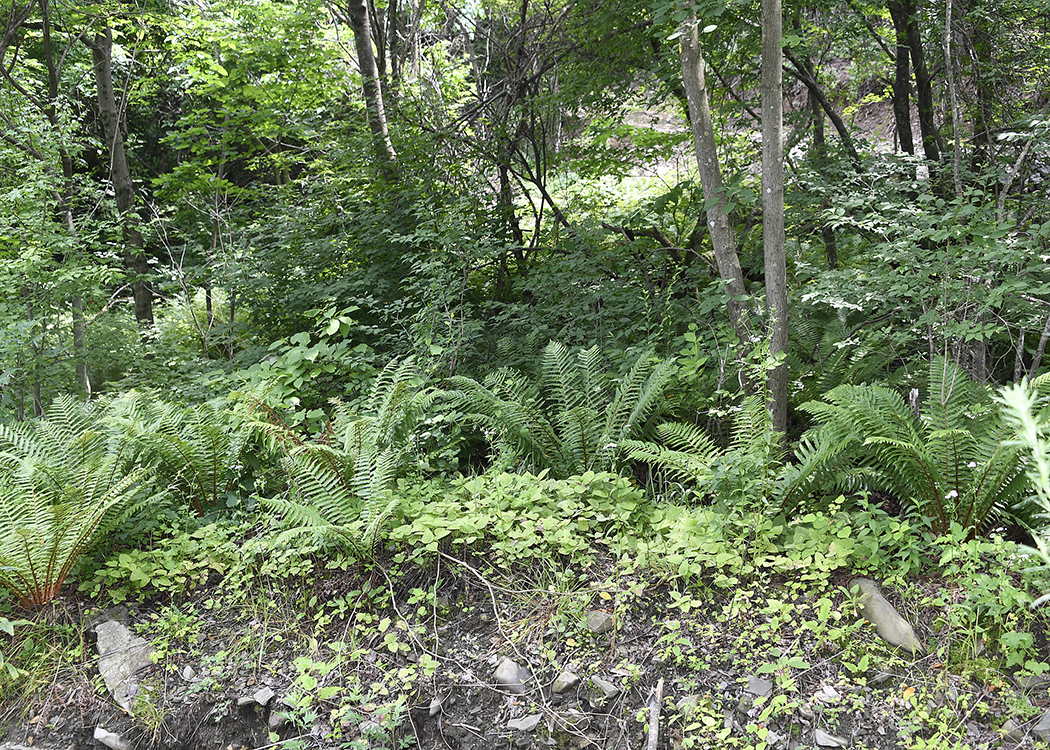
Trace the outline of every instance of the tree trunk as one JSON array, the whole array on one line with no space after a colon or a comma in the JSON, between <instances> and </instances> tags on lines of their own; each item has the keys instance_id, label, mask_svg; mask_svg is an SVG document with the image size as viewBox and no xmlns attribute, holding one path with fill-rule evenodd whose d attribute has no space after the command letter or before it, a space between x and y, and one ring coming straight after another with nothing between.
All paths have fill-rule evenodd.
<instances>
[{"instance_id":1,"label":"tree trunk","mask_svg":"<svg viewBox=\"0 0 1050 750\"><path fill-rule=\"evenodd\" d=\"M761 82L762 118L762 174L763 238L767 317L768 321L771 357L780 357L786 354L788 339L788 315L784 213L783 160L783 108L782 4L781 0L762 0L762 69ZM768 372L767 389L773 429L783 434L787 426L787 364L783 362Z\"/></svg>"},{"instance_id":2,"label":"tree trunk","mask_svg":"<svg viewBox=\"0 0 1050 750\"><path fill-rule=\"evenodd\" d=\"M373 52L368 10L366 0L347 0L347 9L354 37L359 66L363 81L363 89L369 127L371 132L373 146L381 172L388 181L396 180L397 155L390 140L384 106L380 78L375 56Z\"/></svg>"},{"instance_id":3,"label":"tree trunk","mask_svg":"<svg viewBox=\"0 0 1050 750\"><path fill-rule=\"evenodd\" d=\"M927 67L917 19L917 12L913 0L893 0L900 3L900 12L906 20L907 37L916 84L916 97L920 123L920 128L925 158L933 163L939 161L941 153L940 136L935 123L932 87L932 78Z\"/></svg>"},{"instance_id":4,"label":"tree trunk","mask_svg":"<svg viewBox=\"0 0 1050 750\"><path fill-rule=\"evenodd\" d=\"M706 206L707 222L719 275L725 283L725 291L728 296L727 307L730 322L740 341L749 345L754 341L746 290L732 231L725 208L725 199L705 77L703 58L699 42L695 12L690 7L690 15L681 25L681 66L690 116L690 122Z\"/></svg>"},{"instance_id":5,"label":"tree trunk","mask_svg":"<svg viewBox=\"0 0 1050 750\"><path fill-rule=\"evenodd\" d=\"M835 127L856 171L861 173L863 169L859 155L847 128L840 115L836 111L813 76L808 73L803 62L798 59L789 48L784 48L783 53L792 64L792 74L807 87L811 95L815 97Z\"/></svg>"},{"instance_id":6,"label":"tree trunk","mask_svg":"<svg viewBox=\"0 0 1050 750\"><path fill-rule=\"evenodd\" d=\"M91 49L98 96L99 112L110 153L110 175L115 194L117 210L122 220L122 230L125 249L124 256L125 265L133 277L132 287L135 305L136 320L143 325L151 326L154 322L152 308L152 292L146 280L148 266L143 248L144 244L135 212L135 190L126 158L123 136L120 130L118 109L113 87L111 62L112 44L112 31L108 27L104 33L97 34L92 42L86 42Z\"/></svg>"},{"instance_id":7,"label":"tree trunk","mask_svg":"<svg viewBox=\"0 0 1050 750\"><path fill-rule=\"evenodd\" d=\"M907 24L908 19L900 2L891 2L887 5L894 26L896 46L894 59L895 65L895 74L893 88L893 110L901 150L914 156L915 150L910 115L910 72Z\"/></svg>"}]
</instances>

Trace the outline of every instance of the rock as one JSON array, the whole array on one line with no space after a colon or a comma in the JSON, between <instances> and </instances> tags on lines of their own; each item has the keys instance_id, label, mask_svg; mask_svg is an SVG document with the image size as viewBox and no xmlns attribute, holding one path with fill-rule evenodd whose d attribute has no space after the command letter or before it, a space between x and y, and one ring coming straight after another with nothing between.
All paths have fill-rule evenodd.
<instances>
[{"instance_id":1,"label":"rock","mask_svg":"<svg viewBox=\"0 0 1050 750\"><path fill-rule=\"evenodd\" d=\"M255 699L251 696L242 696L237 699L236 704L238 707L242 707L255 704Z\"/></svg>"},{"instance_id":2,"label":"rock","mask_svg":"<svg viewBox=\"0 0 1050 750\"><path fill-rule=\"evenodd\" d=\"M563 670L559 676L554 682L552 686L552 692L556 694L561 694L576 687L580 682L580 677L568 670Z\"/></svg>"},{"instance_id":3,"label":"rock","mask_svg":"<svg viewBox=\"0 0 1050 750\"><path fill-rule=\"evenodd\" d=\"M534 714L508 721L507 728L518 730L524 732L529 732L536 728L540 723L542 719L542 714Z\"/></svg>"},{"instance_id":4,"label":"rock","mask_svg":"<svg viewBox=\"0 0 1050 750\"><path fill-rule=\"evenodd\" d=\"M1050 678L1043 675L1026 675L1016 679L1019 688L1026 691L1044 691L1050 688Z\"/></svg>"},{"instance_id":5,"label":"rock","mask_svg":"<svg viewBox=\"0 0 1050 750\"><path fill-rule=\"evenodd\" d=\"M690 717L699 705L700 695L692 694L683 697L677 701L676 706L678 713L685 717Z\"/></svg>"},{"instance_id":6,"label":"rock","mask_svg":"<svg viewBox=\"0 0 1050 750\"><path fill-rule=\"evenodd\" d=\"M1000 730L1001 737L1004 742L1019 743L1025 740L1027 734L1019 724L1012 719L1007 719L1004 723Z\"/></svg>"},{"instance_id":7,"label":"rock","mask_svg":"<svg viewBox=\"0 0 1050 750\"><path fill-rule=\"evenodd\" d=\"M774 686L771 681L753 675L748 677L748 683L746 691L756 697L762 697L770 695Z\"/></svg>"},{"instance_id":8,"label":"rock","mask_svg":"<svg viewBox=\"0 0 1050 750\"><path fill-rule=\"evenodd\" d=\"M109 731L99 726L94 729L93 738L105 746L114 750L128 750L132 745L118 734Z\"/></svg>"},{"instance_id":9,"label":"rock","mask_svg":"<svg viewBox=\"0 0 1050 750\"><path fill-rule=\"evenodd\" d=\"M1050 741L1050 709L1042 714L1031 731L1036 736L1045 741Z\"/></svg>"},{"instance_id":10,"label":"rock","mask_svg":"<svg viewBox=\"0 0 1050 750\"><path fill-rule=\"evenodd\" d=\"M598 610L594 610L586 612L586 626L592 633L599 634L603 634L612 630L615 626L615 618L611 613Z\"/></svg>"},{"instance_id":11,"label":"rock","mask_svg":"<svg viewBox=\"0 0 1050 750\"><path fill-rule=\"evenodd\" d=\"M439 695L433 698L430 703L428 709L428 716L432 717L436 715L440 712L444 702L441 696Z\"/></svg>"},{"instance_id":12,"label":"rock","mask_svg":"<svg viewBox=\"0 0 1050 750\"><path fill-rule=\"evenodd\" d=\"M255 702L261 706L265 707L270 703L275 696L275 694L273 690L266 685L255 692L252 697Z\"/></svg>"},{"instance_id":13,"label":"rock","mask_svg":"<svg viewBox=\"0 0 1050 750\"><path fill-rule=\"evenodd\" d=\"M925 653L925 649L917 637L912 627L881 594L876 584L869 579L859 578L851 580L850 588L858 591L860 595L861 610L863 617L874 625L879 636L891 644L909 651L912 655Z\"/></svg>"},{"instance_id":14,"label":"rock","mask_svg":"<svg viewBox=\"0 0 1050 750\"><path fill-rule=\"evenodd\" d=\"M526 690L526 684L530 678L528 671L521 667L510 658L505 658L497 667L494 674L495 681L499 687L514 694L523 694Z\"/></svg>"},{"instance_id":15,"label":"rock","mask_svg":"<svg viewBox=\"0 0 1050 750\"><path fill-rule=\"evenodd\" d=\"M613 699L620 695L621 691L616 685L602 678L594 676L590 678L589 684L591 688L588 700L597 710L604 710Z\"/></svg>"},{"instance_id":16,"label":"rock","mask_svg":"<svg viewBox=\"0 0 1050 750\"><path fill-rule=\"evenodd\" d=\"M841 696L832 688L828 686L822 686L816 693L814 697L818 702L826 704L834 704L841 700Z\"/></svg>"},{"instance_id":17,"label":"rock","mask_svg":"<svg viewBox=\"0 0 1050 750\"><path fill-rule=\"evenodd\" d=\"M818 728L814 730L814 740L816 744L821 747L848 747L848 740L829 734Z\"/></svg>"},{"instance_id":18,"label":"rock","mask_svg":"<svg viewBox=\"0 0 1050 750\"><path fill-rule=\"evenodd\" d=\"M137 682L133 676L137 671L152 664L149 645L143 638L133 636L125 626L118 622L111 620L96 625L95 631L98 637L97 646L99 654L99 670L112 697L127 713L132 714L134 698L137 693Z\"/></svg>"},{"instance_id":19,"label":"rock","mask_svg":"<svg viewBox=\"0 0 1050 750\"><path fill-rule=\"evenodd\" d=\"M193 680L196 675L194 670L191 665L187 664L184 668L181 673L182 679L188 682Z\"/></svg>"}]
</instances>

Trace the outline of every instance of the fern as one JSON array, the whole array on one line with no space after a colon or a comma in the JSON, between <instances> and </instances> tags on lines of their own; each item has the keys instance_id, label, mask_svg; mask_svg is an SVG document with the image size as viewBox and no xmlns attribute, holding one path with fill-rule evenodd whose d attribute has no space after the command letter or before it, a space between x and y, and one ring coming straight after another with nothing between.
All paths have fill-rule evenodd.
<instances>
[{"instance_id":1,"label":"fern","mask_svg":"<svg viewBox=\"0 0 1050 750\"><path fill-rule=\"evenodd\" d=\"M137 392L112 404L110 419L139 450L138 460L145 464L154 466L171 490L200 515L208 508L220 505L237 487L245 451L252 432L246 421L228 408L225 399L219 399L188 407L164 403Z\"/></svg>"},{"instance_id":2,"label":"fern","mask_svg":"<svg viewBox=\"0 0 1050 750\"><path fill-rule=\"evenodd\" d=\"M497 465L535 473L546 470L555 478L613 469L627 440L639 434L647 422L659 412L662 395L673 370L673 362L656 362L649 351L642 354L611 393L603 372L601 355L597 347L579 351L574 357L563 344L551 341L543 351L539 382L533 383L514 371L504 369L490 375L481 383L463 376L452 377L445 395L468 414L468 418L489 434Z\"/></svg>"},{"instance_id":3,"label":"fern","mask_svg":"<svg viewBox=\"0 0 1050 750\"><path fill-rule=\"evenodd\" d=\"M734 412L728 450L720 448L697 426L666 422L656 427L661 443L628 440L625 444L632 459L646 462L662 471L667 478L692 484L700 495L729 505L759 505L767 503L775 495L778 479L786 470L783 464L783 453L772 427L768 410L762 397L755 394L744 399Z\"/></svg>"},{"instance_id":4,"label":"fern","mask_svg":"<svg viewBox=\"0 0 1050 750\"><path fill-rule=\"evenodd\" d=\"M121 453L109 451L110 443L96 419L95 408L83 406L70 396L57 399L40 421L13 426L0 425L0 584L14 594L25 608L42 604L56 597L75 563L97 540L127 516L147 474L146 469L129 470Z\"/></svg>"},{"instance_id":5,"label":"fern","mask_svg":"<svg viewBox=\"0 0 1050 750\"><path fill-rule=\"evenodd\" d=\"M396 480L407 468L411 457L413 437L423 414L433 401L433 393L421 386L423 378L410 357L402 362L392 361L377 375L365 404L359 412L339 403L322 439L304 442L290 428L266 419L253 421L253 427L264 434L269 445L280 449L284 456L282 464L289 478L289 496L263 500L266 506L284 517L290 528L279 535L282 542L304 534L320 542L333 542L360 555L368 555L377 543L384 523L398 504L392 493Z\"/></svg>"},{"instance_id":6,"label":"fern","mask_svg":"<svg viewBox=\"0 0 1050 750\"><path fill-rule=\"evenodd\" d=\"M887 489L912 505L912 509L928 522L936 533L944 534L956 523L976 534L985 532L994 520L1022 520L1020 506L1027 489L1019 450L998 409L992 408L986 390L969 381L957 366L941 358L931 363L922 415L917 415L898 393L886 387L842 385L826 394L825 401L806 404L801 408L814 415L819 425L808 437L822 448L802 455L798 473L806 479L799 486L815 492L842 484L841 464L848 462L853 469L881 479Z\"/></svg>"}]
</instances>

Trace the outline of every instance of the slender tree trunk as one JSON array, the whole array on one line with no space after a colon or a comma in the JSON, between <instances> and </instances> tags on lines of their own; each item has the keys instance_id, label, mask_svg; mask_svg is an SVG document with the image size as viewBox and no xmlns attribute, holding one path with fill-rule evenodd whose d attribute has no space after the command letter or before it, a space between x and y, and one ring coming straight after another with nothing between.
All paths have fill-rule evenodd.
<instances>
[{"instance_id":1,"label":"slender tree trunk","mask_svg":"<svg viewBox=\"0 0 1050 750\"><path fill-rule=\"evenodd\" d=\"M92 52L93 64L96 82L100 116L110 153L110 174L115 194L117 210L121 217L125 250L124 259L126 267L133 275L132 287L135 304L135 317L140 324L149 326L153 325L152 292L146 280L148 266L144 252L143 238L138 228L138 221L135 211L135 190L126 158L123 135L120 130L119 117L113 86L111 61L112 45L112 31L108 27L104 33L97 34L92 42L87 42Z\"/></svg>"},{"instance_id":2,"label":"slender tree trunk","mask_svg":"<svg viewBox=\"0 0 1050 750\"><path fill-rule=\"evenodd\" d=\"M916 97L924 154L929 162L939 162L942 150L939 133L936 126L932 87L932 78L927 67L918 24L916 7L913 0L893 0L900 3L903 16L906 20L907 37L916 84Z\"/></svg>"},{"instance_id":3,"label":"slender tree trunk","mask_svg":"<svg viewBox=\"0 0 1050 750\"><path fill-rule=\"evenodd\" d=\"M366 0L347 0L347 9L354 37L359 66L363 81L363 88L369 126L371 133L373 147L382 173L387 180L392 181L396 179L397 156L389 137L379 73L375 56L373 52L368 10Z\"/></svg>"},{"instance_id":4,"label":"slender tree trunk","mask_svg":"<svg viewBox=\"0 0 1050 750\"><path fill-rule=\"evenodd\" d=\"M761 79L762 121L762 170L763 238L767 318L769 322L770 352L773 357L785 356L788 342L788 315L784 213L783 160L783 102L782 5L781 0L762 0L762 75ZM768 373L767 388L773 429L781 433L787 432L787 364L782 362Z\"/></svg>"},{"instance_id":5,"label":"slender tree trunk","mask_svg":"<svg viewBox=\"0 0 1050 750\"><path fill-rule=\"evenodd\" d=\"M887 5L894 27L896 44L894 50L895 74L893 88L893 110L901 151L914 155L915 151L910 114L910 79L909 48L907 25L908 19L900 2L891 2Z\"/></svg>"},{"instance_id":6,"label":"slender tree trunk","mask_svg":"<svg viewBox=\"0 0 1050 750\"><path fill-rule=\"evenodd\" d=\"M711 235L713 250L719 274L725 283L725 291L728 296L727 307L730 322L740 341L748 345L754 341L747 294L735 245L733 232L725 208L726 203L705 77L704 63L699 42L695 12L690 6L690 15L681 25L681 65L690 116L690 122L705 201L708 229Z\"/></svg>"},{"instance_id":7,"label":"slender tree trunk","mask_svg":"<svg viewBox=\"0 0 1050 750\"><path fill-rule=\"evenodd\" d=\"M946 0L945 23L943 42L944 55L946 66L946 76L953 127L953 153L952 157L953 173L953 180L957 196L962 196L961 161L961 138L962 122L961 109L956 85L955 64L952 55L951 45L952 29L952 0Z\"/></svg>"},{"instance_id":8,"label":"slender tree trunk","mask_svg":"<svg viewBox=\"0 0 1050 750\"><path fill-rule=\"evenodd\" d=\"M791 73L806 86L809 91L818 101L837 131L854 167L857 172L863 172L863 167L858 153L844 121L835 109L813 76L807 72L804 62L799 60L789 48L783 48L783 54L792 64Z\"/></svg>"},{"instance_id":9,"label":"slender tree trunk","mask_svg":"<svg viewBox=\"0 0 1050 750\"><path fill-rule=\"evenodd\" d=\"M41 13L43 62L47 71L47 97L44 112L52 129L57 133L61 126L57 110L58 88L58 70L54 57L51 36L49 0L38 0ZM72 319L72 337L77 381L85 396L91 397L91 384L87 367L83 298L77 293L71 299ZM63 187L58 203L57 212L61 222L71 237L77 235L72 211L73 181L73 160L64 143L60 138L59 153L63 177Z\"/></svg>"}]
</instances>

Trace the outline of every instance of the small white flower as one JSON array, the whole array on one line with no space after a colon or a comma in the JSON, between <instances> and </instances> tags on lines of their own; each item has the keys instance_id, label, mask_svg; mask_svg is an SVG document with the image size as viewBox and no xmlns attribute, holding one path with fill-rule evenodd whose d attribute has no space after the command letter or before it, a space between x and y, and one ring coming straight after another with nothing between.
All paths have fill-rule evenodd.
<instances>
[{"instance_id":1,"label":"small white flower","mask_svg":"<svg viewBox=\"0 0 1050 750\"><path fill-rule=\"evenodd\" d=\"M945 498L950 500L958 497L958 492L954 490L952 490L946 494Z\"/></svg>"}]
</instances>

